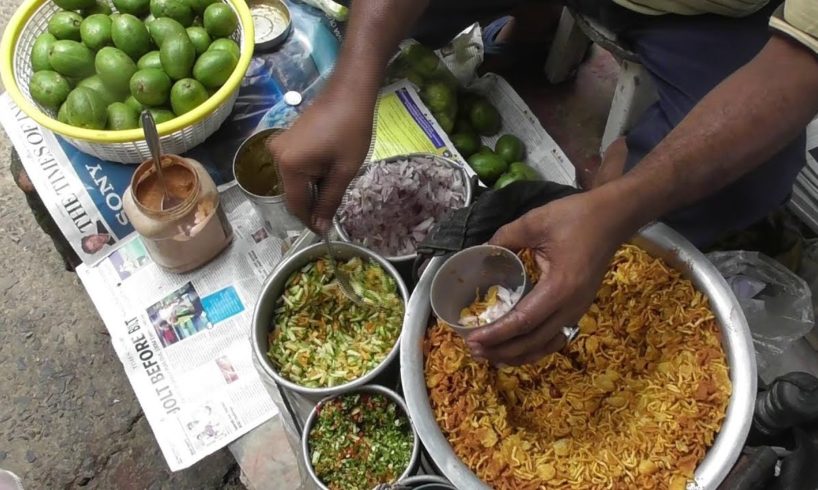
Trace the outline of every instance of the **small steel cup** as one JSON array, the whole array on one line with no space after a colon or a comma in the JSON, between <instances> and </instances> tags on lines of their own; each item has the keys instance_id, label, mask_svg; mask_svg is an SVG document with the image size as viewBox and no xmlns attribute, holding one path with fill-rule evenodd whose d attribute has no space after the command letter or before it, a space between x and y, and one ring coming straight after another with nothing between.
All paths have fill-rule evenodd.
<instances>
[{"instance_id":1,"label":"small steel cup","mask_svg":"<svg viewBox=\"0 0 818 490\"><path fill-rule=\"evenodd\" d=\"M247 198L253 205L257 213L267 224L272 232L280 232L292 230L300 230L305 227L287 210L283 193L279 193L275 195L260 195L249 189L254 189L253 182L243 182L240 166L254 164L251 160L252 156L248 150L255 145L262 144L272 135L280 133L284 129L276 128L269 128L257 132L246 139L239 147L234 157L233 164L234 176L239 187ZM278 180L278 172L276 171L276 180Z\"/></svg>"},{"instance_id":2,"label":"small steel cup","mask_svg":"<svg viewBox=\"0 0 818 490\"><path fill-rule=\"evenodd\" d=\"M528 290L529 283L523 262L512 251L502 247L491 245L479 245L462 250L450 257L439 269L432 280L430 295L431 306L436 317L442 320L461 335L483 328L491 324L475 327L466 327L461 325L459 320L462 309L474 303L478 289L482 296L492 286L498 285L514 291L522 286L524 295Z\"/></svg>"}]
</instances>

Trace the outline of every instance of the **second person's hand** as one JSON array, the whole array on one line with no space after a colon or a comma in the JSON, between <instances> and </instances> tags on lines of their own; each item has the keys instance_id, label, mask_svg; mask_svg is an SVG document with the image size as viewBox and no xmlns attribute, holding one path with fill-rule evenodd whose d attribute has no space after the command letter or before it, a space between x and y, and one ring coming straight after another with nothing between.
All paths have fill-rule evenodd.
<instances>
[{"instance_id":1,"label":"second person's hand","mask_svg":"<svg viewBox=\"0 0 818 490\"><path fill-rule=\"evenodd\" d=\"M620 225L622 216L617 216L617 206L604 198L605 191L590 191L560 199L533 210L498 230L490 242L516 251L526 247L531 248L541 272L540 280L515 308L492 325L469 334L467 342L474 356L488 360L496 365L521 365L535 362L546 355L560 350L566 342L560 328L575 325L588 308L593 300L612 256L619 245L628 238L631 231Z\"/></svg>"},{"instance_id":2,"label":"second person's hand","mask_svg":"<svg viewBox=\"0 0 818 490\"><path fill-rule=\"evenodd\" d=\"M324 232L329 229L334 215L350 182L357 173L367 154L372 134L374 105L351 96L349 92L335 87L331 83L290 129L268 141L268 147L277 165L288 209L306 225L315 231ZM318 185L318 202L313 204L308 187L312 181Z\"/></svg>"}]
</instances>

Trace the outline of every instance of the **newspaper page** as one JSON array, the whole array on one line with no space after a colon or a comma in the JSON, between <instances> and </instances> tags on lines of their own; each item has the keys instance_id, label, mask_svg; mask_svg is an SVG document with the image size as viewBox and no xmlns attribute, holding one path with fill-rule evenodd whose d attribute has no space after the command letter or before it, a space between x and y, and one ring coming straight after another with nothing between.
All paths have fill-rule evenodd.
<instances>
[{"instance_id":1,"label":"newspaper page","mask_svg":"<svg viewBox=\"0 0 818 490\"><path fill-rule=\"evenodd\" d=\"M226 445L276 414L278 410L268 395L253 364L249 339L252 313L260 287L287 249L288 243L270 233L237 186L230 186L222 192L221 202L234 231L234 241L220 256L206 266L188 274L168 274L151 261L139 237L134 235L116 245L115 251L94 267L80 266L77 272L108 329L115 349L171 470L183 469Z\"/></svg>"}]
</instances>

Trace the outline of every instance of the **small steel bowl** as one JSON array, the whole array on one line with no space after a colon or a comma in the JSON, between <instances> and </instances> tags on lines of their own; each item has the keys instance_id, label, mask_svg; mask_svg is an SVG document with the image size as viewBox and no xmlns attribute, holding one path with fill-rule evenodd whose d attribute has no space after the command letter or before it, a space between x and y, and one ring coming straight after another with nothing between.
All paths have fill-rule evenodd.
<instances>
[{"instance_id":1,"label":"small steel bowl","mask_svg":"<svg viewBox=\"0 0 818 490\"><path fill-rule=\"evenodd\" d=\"M393 391L380 385L371 385L357 387L356 389L326 397L317 403L307 418L302 435L302 446L301 455L305 466L309 475L318 487L323 490L329 490L315 473L311 461L311 454L309 444L309 436L312 428L315 423L322 406L329 401L338 397L356 393L366 393L383 395L395 403L401 410L409 422L413 436L413 447L411 456L407 467L399 477L398 482L403 480L416 472L419 464L420 454L420 439L409 415L408 409L402 397Z\"/></svg>"},{"instance_id":2,"label":"small steel bowl","mask_svg":"<svg viewBox=\"0 0 818 490\"><path fill-rule=\"evenodd\" d=\"M292 30L292 20L290 11L285 2L281 0L251 0L247 2L253 19L254 29L254 37L255 47L257 51L271 50L282 44L287 38Z\"/></svg>"},{"instance_id":3,"label":"small steel bowl","mask_svg":"<svg viewBox=\"0 0 818 490\"><path fill-rule=\"evenodd\" d=\"M430 291L431 306L437 318L442 320L461 335L465 335L493 324L491 323L477 327L464 327L459 322L461 310L474 302L478 291L483 295L491 286L498 285L514 291L522 287L523 295L528 291L529 283L524 265L517 255L507 248L485 244L467 248L454 254L444 262L433 278Z\"/></svg>"},{"instance_id":4,"label":"small steel bowl","mask_svg":"<svg viewBox=\"0 0 818 490\"><path fill-rule=\"evenodd\" d=\"M308 263L326 255L326 247L322 242L308 247L283 260L269 276L262 287L253 312L251 340L253 354L263 373L274 381L280 386L298 393L312 401L317 401L325 397L350 391L365 385L388 377L396 367L400 343L400 334L386 357L373 369L359 378L337 386L316 388L302 386L281 375L268 356L268 337L273 328L273 315L278 301L286 286L286 282L292 274L297 272ZM398 291L406 306L409 298L409 292L404 282L396 270L386 259L367 249L353 244L341 242L333 242L333 248L339 259L344 260L357 257L373 261L383 268L396 282ZM388 379L383 382L388 383Z\"/></svg>"},{"instance_id":5,"label":"small steel bowl","mask_svg":"<svg viewBox=\"0 0 818 490\"><path fill-rule=\"evenodd\" d=\"M465 191L465 198L463 207L467 206L471 203L473 195L473 188L471 179L464 165L445 157L432 154L422 153L414 153L412 154L400 155L387 158L379 161L380 162L392 163L404 160L423 159L431 159L441 164L450 166L456 169L463 183ZM409 254L397 256L384 255L385 258L394 264L398 265L403 264L411 264L417 256L417 252ZM346 232L343 226L343 222L336 217L334 220L334 226L337 233L342 240L348 242L355 243ZM368 166L364 165L360 170L357 177L350 186L367 171ZM342 204L346 202L346 195Z\"/></svg>"}]
</instances>

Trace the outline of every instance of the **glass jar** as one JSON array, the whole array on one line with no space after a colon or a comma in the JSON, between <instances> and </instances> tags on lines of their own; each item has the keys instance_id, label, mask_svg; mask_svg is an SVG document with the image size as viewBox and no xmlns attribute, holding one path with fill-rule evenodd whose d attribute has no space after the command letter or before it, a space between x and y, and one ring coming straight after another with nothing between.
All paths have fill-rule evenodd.
<instances>
[{"instance_id":1,"label":"glass jar","mask_svg":"<svg viewBox=\"0 0 818 490\"><path fill-rule=\"evenodd\" d=\"M180 203L169 209L162 209L162 189L156 173L152 159L144 162L136 169L123 199L123 208L134 229L142 238L143 244L154 262L168 271L180 273L189 271L201 266L213 259L229 245L233 237L233 231L220 204L220 197L214 182L200 162L175 155L162 155L161 160L162 170L169 195Z\"/></svg>"}]
</instances>

